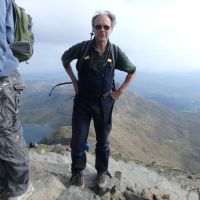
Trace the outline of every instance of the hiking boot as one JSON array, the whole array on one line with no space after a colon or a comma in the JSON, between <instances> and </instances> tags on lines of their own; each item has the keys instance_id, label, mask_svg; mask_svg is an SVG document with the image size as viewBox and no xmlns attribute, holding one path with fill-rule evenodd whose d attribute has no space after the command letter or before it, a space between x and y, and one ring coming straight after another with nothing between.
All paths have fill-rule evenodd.
<instances>
[{"instance_id":1,"label":"hiking boot","mask_svg":"<svg viewBox=\"0 0 200 200\"><path fill-rule=\"evenodd\" d=\"M84 189L85 185L83 171L77 173L73 173L70 179L70 184L73 185L77 186L81 189Z\"/></svg>"},{"instance_id":2,"label":"hiking boot","mask_svg":"<svg viewBox=\"0 0 200 200\"><path fill-rule=\"evenodd\" d=\"M107 175L104 173L100 173L102 174L98 174L97 177L97 184L98 188L102 191L105 191L106 190L107 182Z\"/></svg>"},{"instance_id":3,"label":"hiking boot","mask_svg":"<svg viewBox=\"0 0 200 200\"><path fill-rule=\"evenodd\" d=\"M29 197L31 196L34 191L34 188L32 184L29 184L27 191L21 195L16 197L9 197L8 200L25 200Z\"/></svg>"}]
</instances>

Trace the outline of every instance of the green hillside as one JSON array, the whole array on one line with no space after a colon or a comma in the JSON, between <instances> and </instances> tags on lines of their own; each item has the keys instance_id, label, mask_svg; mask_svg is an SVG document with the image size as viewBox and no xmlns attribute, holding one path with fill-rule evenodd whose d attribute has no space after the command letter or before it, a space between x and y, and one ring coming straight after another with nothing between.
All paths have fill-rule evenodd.
<instances>
[{"instance_id":1,"label":"green hillside","mask_svg":"<svg viewBox=\"0 0 200 200\"><path fill-rule=\"evenodd\" d=\"M200 167L200 122L199 124L200 116L189 113L179 113L169 109L154 101L151 101L130 92L126 92L115 104L113 116L113 129L110 136L111 150L116 155L128 160L132 159L148 163L154 162L162 164L176 167L192 171L199 171ZM65 102L65 99L73 95L73 90L68 86L63 86L59 88L49 97L48 94L52 85L47 82L28 82L27 87L22 106L22 118L25 123L43 124L57 129L62 126L68 126L67 131L63 127L61 132L59 129L54 136L50 136L45 140L50 143L63 143L67 137L66 144L69 144L71 132L69 127L71 123L71 116L73 104L73 100ZM89 141L91 142L93 147L95 146L94 131L93 127L91 125L91 132Z\"/></svg>"},{"instance_id":2,"label":"green hillside","mask_svg":"<svg viewBox=\"0 0 200 200\"><path fill-rule=\"evenodd\" d=\"M69 125L71 124L71 116L72 110L73 98L68 101L65 100L75 95L71 85L67 85L61 86L55 89L50 97L49 94L53 85L52 83L44 81L29 81L25 84L27 84L26 91L25 89L23 100L22 98L21 113L22 121L26 123L35 124L45 125L54 128L59 128L60 126Z\"/></svg>"}]
</instances>

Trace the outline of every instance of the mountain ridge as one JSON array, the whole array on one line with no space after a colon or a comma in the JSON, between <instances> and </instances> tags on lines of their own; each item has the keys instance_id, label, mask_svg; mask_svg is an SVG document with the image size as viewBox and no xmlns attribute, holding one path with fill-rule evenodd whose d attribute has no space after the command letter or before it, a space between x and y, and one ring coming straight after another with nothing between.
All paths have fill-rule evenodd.
<instances>
[{"instance_id":1,"label":"mountain ridge","mask_svg":"<svg viewBox=\"0 0 200 200\"><path fill-rule=\"evenodd\" d=\"M155 101L147 100L140 96L127 91L116 101L113 113L113 128L110 137L111 149L126 159L140 160L147 163L154 162L160 162L166 165L176 166L177 167L192 171L198 171L200 168L200 151L199 147L200 141L198 135L200 131L199 117L197 115L178 113L162 105ZM72 87L66 86L57 88L50 98L48 95L53 84L45 83L43 86L34 82L34 84L30 85L31 91L29 94L25 94L26 101L24 100L22 107L22 119L26 122L31 122L48 125L57 128L66 125L70 126L71 122L73 99L65 102L66 98L74 95ZM94 129L92 125L90 130L92 138L93 146L95 146ZM32 115L28 115L30 110L32 110ZM37 89L35 93L33 88ZM39 85L42 87L38 90ZM34 97L35 102L32 102Z\"/></svg>"}]
</instances>

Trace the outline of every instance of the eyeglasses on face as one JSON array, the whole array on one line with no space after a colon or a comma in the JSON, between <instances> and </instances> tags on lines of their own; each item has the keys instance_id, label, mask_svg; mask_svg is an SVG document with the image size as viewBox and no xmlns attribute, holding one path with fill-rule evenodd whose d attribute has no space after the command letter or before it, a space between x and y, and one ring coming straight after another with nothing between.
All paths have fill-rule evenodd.
<instances>
[{"instance_id":1,"label":"eyeglasses on face","mask_svg":"<svg viewBox=\"0 0 200 200\"><path fill-rule=\"evenodd\" d=\"M96 30L99 30L103 28L105 30L109 30L110 28L110 26L106 25L96 25L94 26Z\"/></svg>"}]
</instances>

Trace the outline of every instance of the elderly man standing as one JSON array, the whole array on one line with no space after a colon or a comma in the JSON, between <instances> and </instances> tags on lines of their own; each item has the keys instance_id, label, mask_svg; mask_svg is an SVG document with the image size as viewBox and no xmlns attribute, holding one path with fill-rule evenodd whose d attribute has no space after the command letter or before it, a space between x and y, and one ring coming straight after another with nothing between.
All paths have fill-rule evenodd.
<instances>
[{"instance_id":1,"label":"elderly man standing","mask_svg":"<svg viewBox=\"0 0 200 200\"><path fill-rule=\"evenodd\" d=\"M65 69L72 81L76 94L74 101L72 121L72 136L71 143L72 153L71 151L72 163L71 167L72 171L72 176L70 180L70 183L78 186L83 189L85 185L83 172L86 166L86 161L85 144L86 144L89 131L89 127L92 119L93 119L96 136L96 154L95 167L97 171L97 185L100 190L105 190L107 185L108 168L110 152L109 139L109 135L112 128L112 112L114 103L122 94L127 88L135 76L136 72L136 68L119 47L111 43L109 39L116 23L116 17L109 11L98 11L92 18L92 34L94 34L94 38L89 43L89 47L87 40L74 45L65 51L62 57L62 61ZM112 90L115 69L127 73L126 78L117 90ZM78 79L75 75L70 63L75 59L79 59L76 66L78 71ZM88 48L88 50L84 56L80 56L82 51ZM112 56L115 52L116 58ZM81 64L81 57L83 61Z\"/></svg>"}]
</instances>

